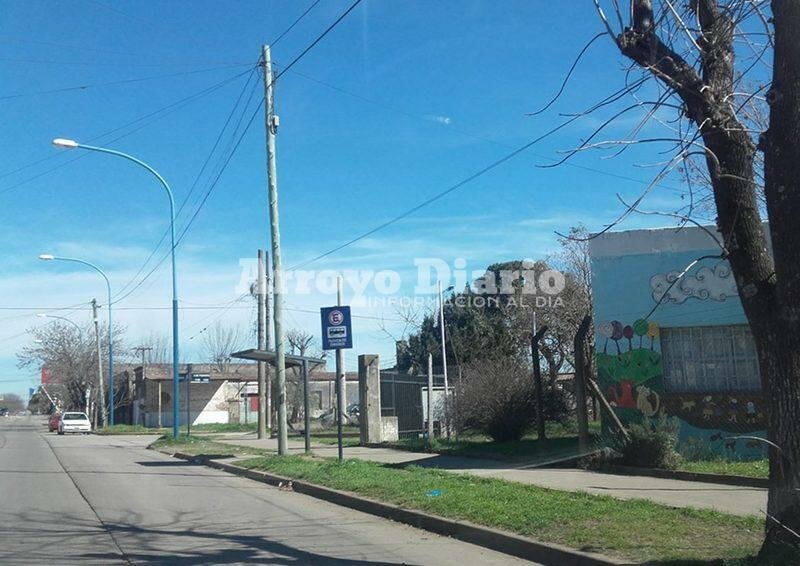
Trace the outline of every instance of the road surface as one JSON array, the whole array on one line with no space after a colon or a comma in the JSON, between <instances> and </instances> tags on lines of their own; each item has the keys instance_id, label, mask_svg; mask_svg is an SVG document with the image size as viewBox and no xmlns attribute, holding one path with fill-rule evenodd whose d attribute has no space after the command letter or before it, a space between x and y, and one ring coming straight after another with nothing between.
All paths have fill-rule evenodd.
<instances>
[{"instance_id":1,"label":"road surface","mask_svg":"<svg viewBox=\"0 0 800 566\"><path fill-rule=\"evenodd\" d=\"M515 558L301 495L174 459L146 449L152 437L59 436L46 432L45 422L37 418L0 418L0 564L73 564L77 563L126 564L441 564L523 564Z\"/></svg>"}]
</instances>

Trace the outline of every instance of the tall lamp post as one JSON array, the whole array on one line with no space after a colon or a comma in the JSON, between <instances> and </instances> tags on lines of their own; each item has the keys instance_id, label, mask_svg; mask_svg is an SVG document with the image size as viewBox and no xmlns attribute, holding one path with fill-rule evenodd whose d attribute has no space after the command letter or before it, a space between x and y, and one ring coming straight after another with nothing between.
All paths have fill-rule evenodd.
<instances>
[{"instance_id":1,"label":"tall lamp post","mask_svg":"<svg viewBox=\"0 0 800 566\"><path fill-rule=\"evenodd\" d=\"M172 338L173 344L173 393L172 397L173 411L173 437L177 438L179 434L180 400L179 395L179 354L178 331L178 295L177 288L175 238L175 205L173 193L168 183L156 170L146 163L128 154L115 150L82 144L70 139L57 138L52 141L55 146L72 149L77 148L109 154L129 160L146 169L157 178L166 191L169 199L170 212L171 250L172 285L172 318L173 334Z\"/></svg>"},{"instance_id":2,"label":"tall lamp post","mask_svg":"<svg viewBox=\"0 0 800 566\"><path fill-rule=\"evenodd\" d=\"M114 387L113 341L112 309L111 307L112 301L112 295L110 282L105 272L93 263L81 259L55 256L51 254L41 254L38 259L48 261L64 261L78 263L87 266L99 273L103 278L106 284L107 289L108 329L108 424L113 426L115 422L114 413L115 396ZM52 317L70 321L62 317Z\"/></svg>"}]
</instances>

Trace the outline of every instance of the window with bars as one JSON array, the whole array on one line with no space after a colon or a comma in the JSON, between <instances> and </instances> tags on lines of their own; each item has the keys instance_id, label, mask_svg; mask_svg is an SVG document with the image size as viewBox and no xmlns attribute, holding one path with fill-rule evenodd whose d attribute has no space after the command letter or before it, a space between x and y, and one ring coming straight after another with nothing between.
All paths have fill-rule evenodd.
<instances>
[{"instance_id":1,"label":"window with bars","mask_svg":"<svg viewBox=\"0 0 800 566\"><path fill-rule=\"evenodd\" d=\"M727 326L706 326L675 328L661 327L661 344L664 384L665 392L699 392L760 390L760 382L755 344L749 327L745 325L731 325Z\"/></svg>"}]
</instances>

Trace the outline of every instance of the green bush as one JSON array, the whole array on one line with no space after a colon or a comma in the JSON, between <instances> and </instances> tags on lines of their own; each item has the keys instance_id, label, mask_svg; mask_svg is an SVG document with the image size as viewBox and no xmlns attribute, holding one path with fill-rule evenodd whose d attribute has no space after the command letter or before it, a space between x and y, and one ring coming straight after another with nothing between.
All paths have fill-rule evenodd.
<instances>
[{"instance_id":1,"label":"green bush","mask_svg":"<svg viewBox=\"0 0 800 566\"><path fill-rule=\"evenodd\" d=\"M625 439L620 436L615 439L612 448L621 455L614 463L630 466L670 469L676 468L680 461L680 456L676 450L678 435L678 420L663 416L656 419L644 418L640 424L632 424L628 426L629 439Z\"/></svg>"}]
</instances>

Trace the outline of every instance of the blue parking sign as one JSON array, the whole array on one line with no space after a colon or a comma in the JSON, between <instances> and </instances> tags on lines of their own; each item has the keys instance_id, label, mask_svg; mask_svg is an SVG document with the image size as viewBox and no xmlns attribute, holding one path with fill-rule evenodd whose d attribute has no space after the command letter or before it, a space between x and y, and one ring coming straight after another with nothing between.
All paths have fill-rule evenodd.
<instances>
[{"instance_id":1,"label":"blue parking sign","mask_svg":"<svg viewBox=\"0 0 800 566\"><path fill-rule=\"evenodd\" d=\"M321 307L322 343L322 350L352 349L352 332L350 306Z\"/></svg>"}]
</instances>

